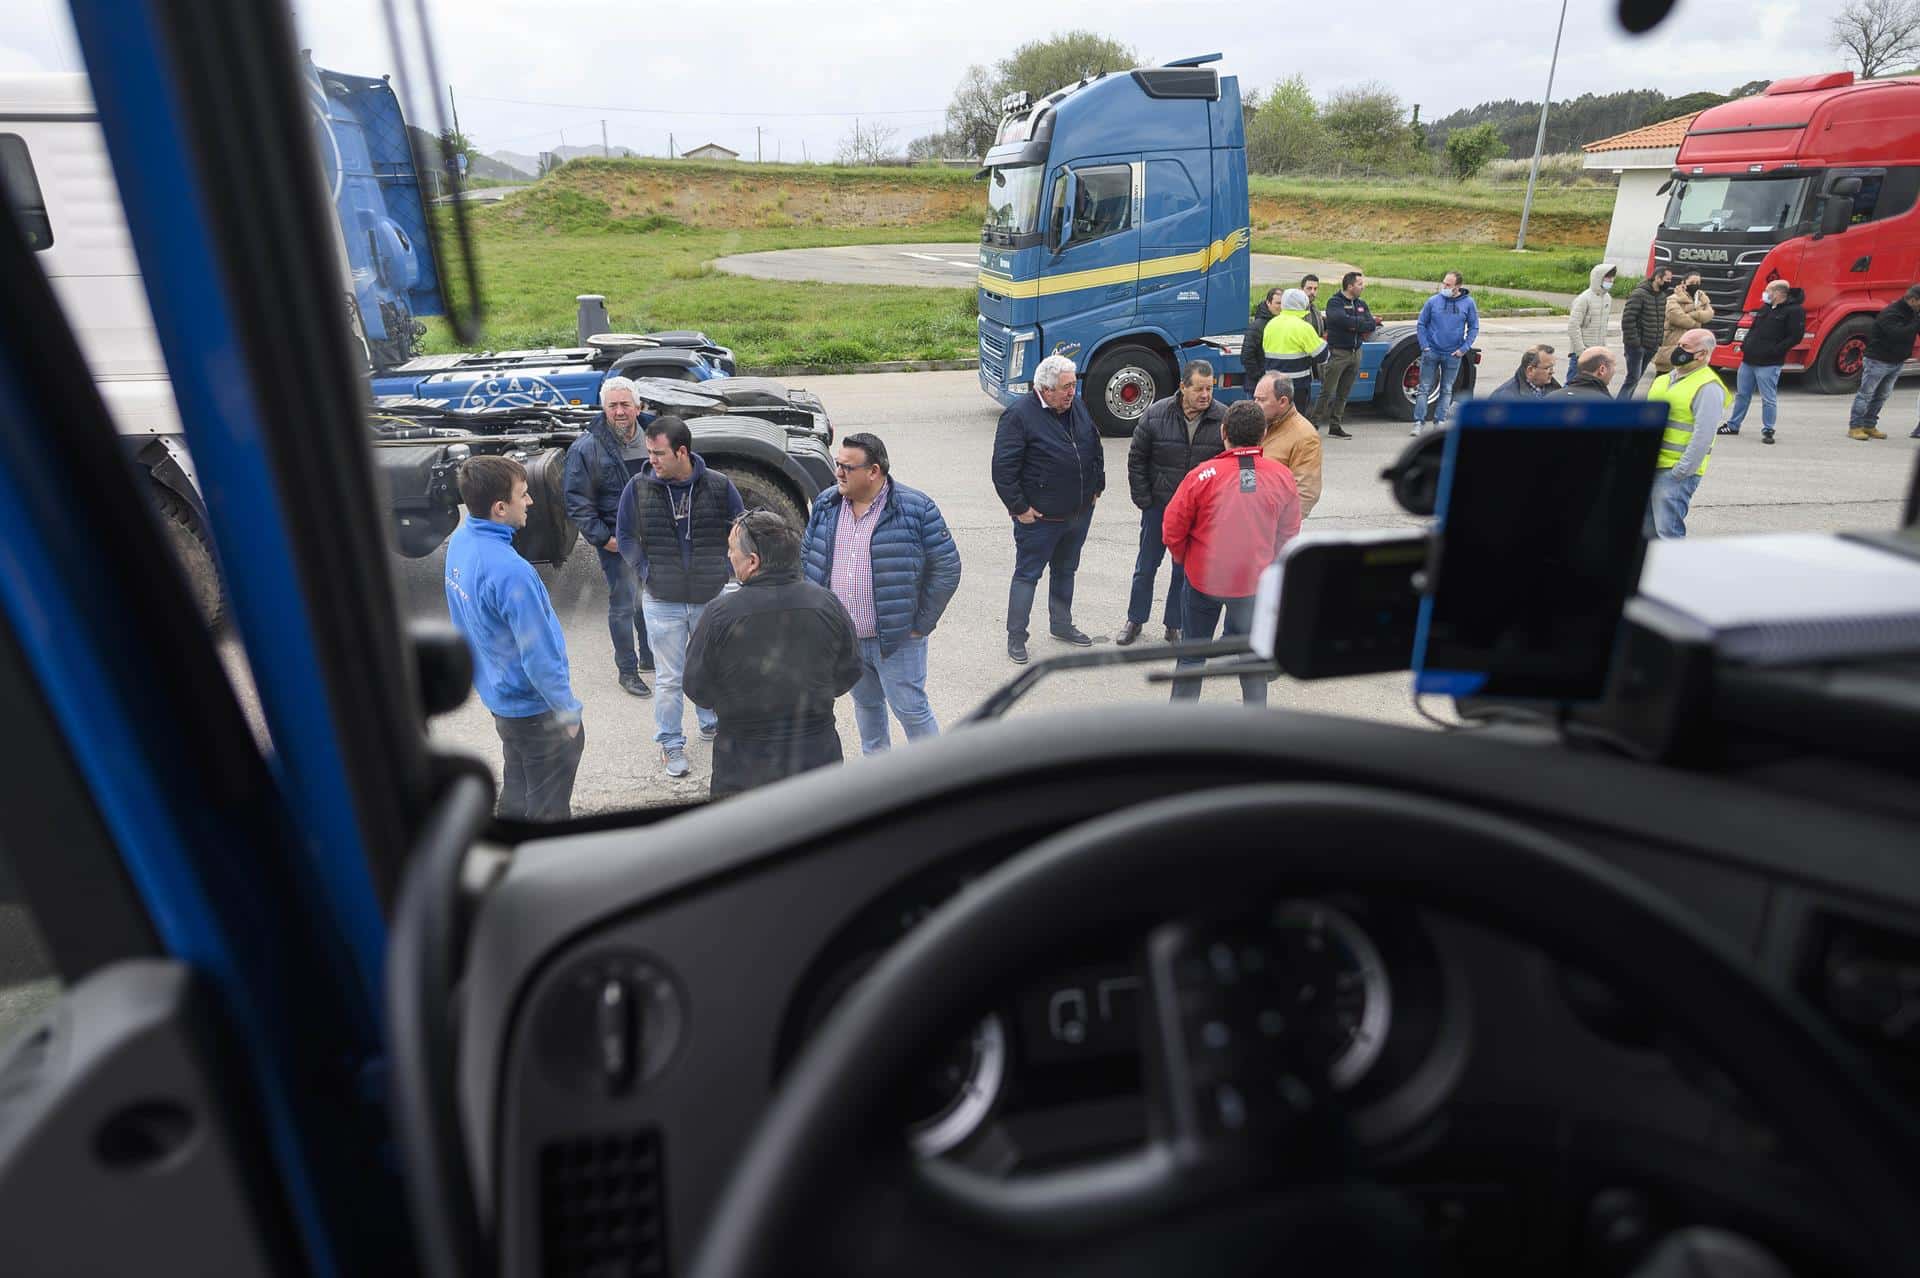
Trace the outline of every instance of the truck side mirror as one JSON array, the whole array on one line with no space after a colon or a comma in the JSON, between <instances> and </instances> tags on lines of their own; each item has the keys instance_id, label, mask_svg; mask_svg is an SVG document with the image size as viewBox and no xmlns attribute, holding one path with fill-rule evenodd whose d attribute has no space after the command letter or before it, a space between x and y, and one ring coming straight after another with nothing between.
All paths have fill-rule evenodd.
<instances>
[{"instance_id":1,"label":"truck side mirror","mask_svg":"<svg viewBox=\"0 0 1920 1278\"><path fill-rule=\"evenodd\" d=\"M1064 182L1056 189L1061 193L1058 205L1053 211L1054 220L1053 252L1057 254L1063 251L1071 241L1073 232L1073 216L1077 201L1078 181L1071 169L1065 171Z\"/></svg>"},{"instance_id":2,"label":"truck side mirror","mask_svg":"<svg viewBox=\"0 0 1920 1278\"><path fill-rule=\"evenodd\" d=\"M1843 233L1850 225L1854 207L1851 193L1835 192L1824 197L1817 235L1822 236Z\"/></svg>"}]
</instances>

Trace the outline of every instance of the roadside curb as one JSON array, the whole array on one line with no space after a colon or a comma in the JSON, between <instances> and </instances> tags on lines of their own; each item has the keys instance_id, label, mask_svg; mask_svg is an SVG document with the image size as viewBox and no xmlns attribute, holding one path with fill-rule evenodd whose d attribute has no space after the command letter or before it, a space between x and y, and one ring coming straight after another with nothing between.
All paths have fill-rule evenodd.
<instances>
[{"instance_id":1,"label":"roadside curb","mask_svg":"<svg viewBox=\"0 0 1920 1278\"><path fill-rule=\"evenodd\" d=\"M802 364L741 368L737 375L775 378L848 374L973 370L978 368L978 359L906 360L848 364Z\"/></svg>"}]
</instances>

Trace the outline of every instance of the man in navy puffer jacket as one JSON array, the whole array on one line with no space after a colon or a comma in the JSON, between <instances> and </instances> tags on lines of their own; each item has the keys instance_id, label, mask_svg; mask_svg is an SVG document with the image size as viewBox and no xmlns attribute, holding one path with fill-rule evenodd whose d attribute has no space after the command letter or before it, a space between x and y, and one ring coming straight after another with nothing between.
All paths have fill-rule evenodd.
<instances>
[{"instance_id":1,"label":"man in navy puffer jacket","mask_svg":"<svg viewBox=\"0 0 1920 1278\"><path fill-rule=\"evenodd\" d=\"M956 544L935 502L926 494L892 480L886 447L875 435L856 432L840 440L836 462L837 485L815 498L803 538L802 561L805 578L831 590L853 618L863 673L851 692L864 755L889 749L889 707L910 740L939 734L938 724L926 698L927 639L958 587L962 567Z\"/></svg>"}]
</instances>

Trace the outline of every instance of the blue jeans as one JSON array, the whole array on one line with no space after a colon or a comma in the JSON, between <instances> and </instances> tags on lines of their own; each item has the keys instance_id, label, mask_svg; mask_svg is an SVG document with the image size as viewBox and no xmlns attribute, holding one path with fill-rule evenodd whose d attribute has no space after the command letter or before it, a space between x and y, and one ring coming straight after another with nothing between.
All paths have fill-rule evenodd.
<instances>
[{"instance_id":1,"label":"blue jeans","mask_svg":"<svg viewBox=\"0 0 1920 1278\"><path fill-rule=\"evenodd\" d=\"M1016 558L1009 594L1007 629L1010 640L1025 643L1038 579L1043 570L1049 573L1049 628L1057 632L1071 627L1074 581L1081 553L1090 529L1093 507L1091 503L1065 520L1038 519L1031 523L1013 522Z\"/></svg>"},{"instance_id":2,"label":"blue jeans","mask_svg":"<svg viewBox=\"0 0 1920 1278\"><path fill-rule=\"evenodd\" d=\"M1620 388L1614 399L1622 401L1626 400L1636 386L1642 374L1651 363L1658 348L1627 345L1625 349L1625 374Z\"/></svg>"},{"instance_id":3,"label":"blue jeans","mask_svg":"<svg viewBox=\"0 0 1920 1278\"><path fill-rule=\"evenodd\" d=\"M1167 552L1162 533L1165 506L1155 506L1141 512L1140 536L1126 619L1136 625L1144 625L1150 613L1155 580L1160 565ZM1181 603L1185 582L1184 572L1179 562L1172 564L1170 581L1163 617L1164 625L1175 628L1182 627Z\"/></svg>"},{"instance_id":4,"label":"blue jeans","mask_svg":"<svg viewBox=\"0 0 1920 1278\"><path fill-rule=\"evenodd\" d=\"M873 754L890 749L888 711L891 706L909 741L939 735L939 726L924 692L928 668L928 647L926 637L905 639L891 655L883 655L879 638L857 639L863 672L851 693L863 754Z\"/></svg>"},{"instance_id":5,"label":"blue jeans","mask_svg":"<svg viewBox=\"0 0 1920 1278\"><path fill-rule=\"evenodd\" d=\"M1782 370L1781 366L1757 367L1744 363L1737 369L1736 392L1731 411L1724 424L1732 430L1738 430L1745 418L1756 387L1761 395L1763 430L1770 433L1775 430L1777 415L1777 390Z\"/></svg>"},{"instance_id":6,"label":"blue jeans","mask_svg":"<svg viewBox=\"0 0 1920 1278\"><path fill-rule=\"evenodd\" d=\"M1249 634L1254 604L1254 597L1220 598L1201 593L1188 582L1184 603L1187 626L1184 636L1187 640L1211 640L1224 612L1223 637ZM1267 702L1268 683L1265 674L1240 675L1240 681L1243 704L1264 706ZM1198 679L1176 679L1172 684L1171 701L1190 701L1200 699L1201 685ZM1203 668L1205 659L1184 657L1176 661L1175 672Z\"/></svg>"},{"instance_id":7,"label":"blue jeans","mask_svg":"<svg viewBox=\"0 0 1920 1278\"><path fill-rule=\"evenodd\" d=\"M1692 498L1702 477L1697 473L1685 478L1675 478L1672 469L1663 469L1656 472L1651 492L1644 535L1650 538L1677 539L1686 537L1685 522Z\"/></svg>"},{"instance_id":8,"label":"blue jeans","mask_svg":"<svg viewBox=\"0 0 1920 1278\"><path fill-rule=\"evenodd\" d=\"M595 547L609 590L608 621L616 665L621 674L637 673L642 665L652 666L652 655L643 618L638 606L639 584L635 570L620 556Z\"/></svg>"},{"instance_id":9,"label":"blue jeans","mask_svg":"<svg viewBox=\"0 0 1920 1278\"><path fill-rule=\"evenodd\" d=\"M1413 424L1418 425L1426 421L1427 407L1434 388L1436 378L1442 378L1434 419L1437 424L1446 422L1463 356L1423 351L1420 358L1420 381L1413 408Z\"/></svg>"},{"instance_id":10,"label":"blue jeans","mask_svg":"<svg viewBox=\"0 0 1920 1278\"><path fill-rule=\"evenodd\" d=\"M682 723L683 696L682 687L689 639L707 605L660 601L643 591L641 605L647 630L652 639L657 672L653 709L656 728L654 739L665 749L684 748L685 738ZM704 727L717 726L717 715L710 709L695 706L697 722Z\"/></svg>"},{"instance_id":11,"label":"blue jeans","mask_svg":"<svg viewBox=\"0 0 1920 1278\"><path fill-rule=\"evenodd\" d=\"M1902 364L1881 361L1868 357L1864 361L1860 388L1852 403L1849 421L1849 430L1877 426L1880 412L1895 387Z\"/></svg>"}]
</instances>

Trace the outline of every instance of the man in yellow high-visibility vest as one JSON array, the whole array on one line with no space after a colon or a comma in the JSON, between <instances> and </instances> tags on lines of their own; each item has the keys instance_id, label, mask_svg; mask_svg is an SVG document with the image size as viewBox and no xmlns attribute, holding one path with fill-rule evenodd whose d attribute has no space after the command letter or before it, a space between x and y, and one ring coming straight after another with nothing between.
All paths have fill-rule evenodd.
<instances>
[{"instance_id":1,"label":"man in yellow high-visibility vest","mask_svg":"<svg viewBox=\"0 0 1920 1278\"><path fill-rule=\"evenodd\" d=\"M1718 341L1708 329L1694 328L1682 335L1672 354L1673 369L1655 378L1647 399L1668 403L1669 415L1657 461L1648 514L1648 535L1665 539L1685 537L1689 505L1709 463L1716 432L1722 420L1727 401L1726 387L1709 362Z\"/></svg>"}]
</instances>

